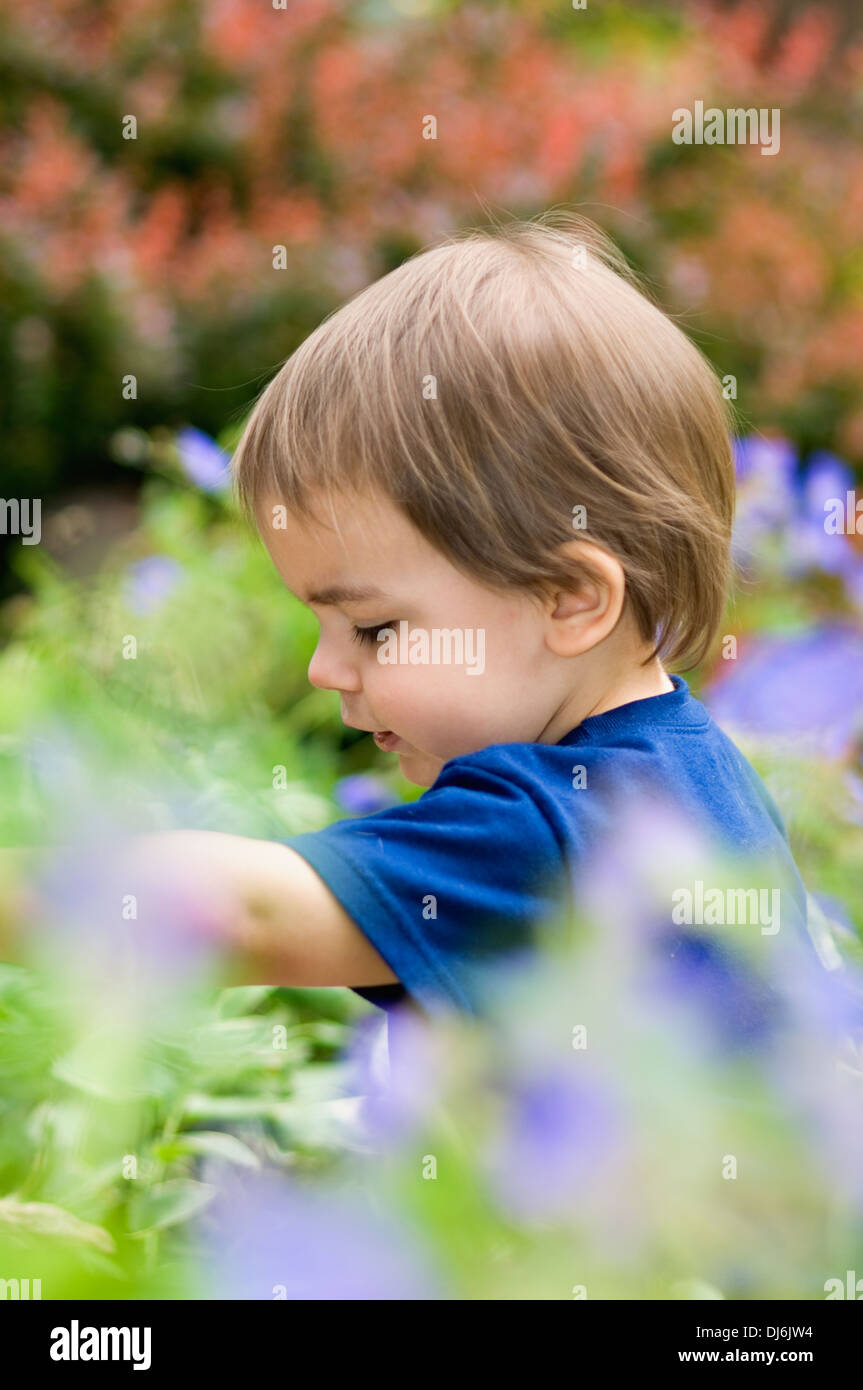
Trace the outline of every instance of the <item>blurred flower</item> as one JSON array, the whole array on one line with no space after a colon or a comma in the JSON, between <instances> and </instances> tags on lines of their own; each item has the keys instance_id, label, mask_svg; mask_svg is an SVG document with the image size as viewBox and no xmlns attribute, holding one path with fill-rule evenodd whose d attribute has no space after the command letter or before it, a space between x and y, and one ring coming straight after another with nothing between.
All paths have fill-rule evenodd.
<instances>
[{"instance_id":1,"label":"blurred flower","mask_svg":"<svg viewBox=\"0 0 863 1390\"><path fill-rule=\"evenodd\" d=\"M812 970L804 953L786 950L776 961L776 979L793 1008L793 1028L788 1030L781 1049L764 1061L772 1093L783 1098L788 1111L797 1119L804 1143L821 1165L832 1192L855 1203L863 1217L863 972L848 960L832 969Z\"/></svg>"},{"instance_id":2,"label":"blurred flower","mask_svg":"<svg viewBox=\"0 0 863 1390\"><path fill-rule=\"evenodd\" d=\"M853 473L841 460L823 450L811 455L800 483L798 513L791 521L786 540L788 573L797 574L813 568L852 579L856 570L863 567L863 556L858 555L845 533L829 534L825 526L826 505L831 499L840 498L844 507L846 492L854 487Z\"/></svg>"},{"instance_id":3,"label":"blurred flower","mask_svg":"<svg viewBox=\"0 0 863 1390\"><path fill-rule=\"evenodd\" d=\"M363 1095L362 1119L372 1143L390 1146L409 1141L432 1115L445 1086L446 1072L443 1035L409 1008L389 1011L385 1020L370 1017L360 1020L353 1032L345 1055L347 1087L351 1094Z\"/></svg>"},{"instance_id":4,"label":"blurred flower","mask_svg":"<svg viewBox=\"0 0 863 1390\"><path fill-rule=\"evenodd\" d=\"M487 1150L484 1167L499 1201L516 1221L546 1220L591 1203L591 1187L606 1175L611 1160L618 1157L629 1138L623 1103L612 1083L589 1068L585 1053L570 1052L566 1059L508 1077L505 1088L505 1109L502 1129Z\"/></svg>"},{"instance_id":5,"label":"blurred flower","mask_svg":"<svg viewBox=\"0 0 863 1390\"><path fill-rule=\"evenodd\" d=\"M362 815L375 812L397 804L398 798L381 779L372 774L362 773L347 776L336 782L334 790L334 798L342 808L357 815Z\"/></svg>"},{"instance_id":6,"label":"blurred flower","mask_svg":"<svg viewBox=\"0 0 863 1390\"><path fill-rule=\"evenodd\" d=\"M786 494L792 486L797 464L797 454L791 442L781 437L766 437L761 435L745 436L733 439L733 453L738 483L766 483L779 494Z\"/></svg>"},{"instance_id":7,"label":"blurred flower","mask_svg":"<svg viewBox=\"0 0 863 1390\"><path fill-rule=\"evenodd\" d=\"M828 451L817 451L808 457L806 471L802 481L802 494L805 513L811 520L816 521L823 531L825 518L825 505L830 499L839 498L844 504L846 492L853 489L855 484L854 475L846 463Z\"/></svg>"},{"instance_id":8,"label":"blurred flower","mask_svg":"<svg viewBox=\"0 0 863 1390\"><path fill-rule=\"evenodd\" d=\"M832 968L813 968L807 951L793 948L790 942L785 950L777 954L773 967L775 982L793 1011L795 1023L815 1045L826 1044L837 1049L837 1055L844 1050L847 1040L863 1040L863 973L853 960L838 956Z\"/></svg>"},{"instance_id":9,"label":"blurred flower","mask_svg":"<svg viewBox=\"0 0 863 1390\"><path fill-rule=\"evenodd\" d=\"M831 929L837 930L847 940L857 940L857 933L845 907L840 901L828 895L821 893L813 893L810 895L824 914L830 925ZM863 786L861 786L861 794L863 794Z\"/></svg>"},{"instance_id":10,"label":"blurred flower","mask_svg":"<svg viewBox=\"0 0 863 1390\"><path fill-rule=\"evenodd\" d=\"M703 831L674 806L652 798L633 805L619 806L609 821L616 828L597 845L579 886L578 903L594 924L594 950L604 961L604 975L613 985L621 1013L647 1033L672 1026L679 1043L709 1062L726 1061L741 1053L757 1053L773 1044L784 1015L783 1001L763 978L755 960L744 955L727 936L727 928L676 926L671 917L674 891L699 879L719 885L725 881L731 866L722 863Z\"/></svg>"},{"instance_id":11,"label":"blurred flower","mask_svg":"<svg viewBox=\"0 0 863 1390\"><path fill-rule=\"evenodd\" d=\"M695 1009L700 1020L699 1039L716 1058L767 1050L778 1041L780 1025L788 1018L785 1003L778 991L762 977L754 964L744 959L709 932L687 930L666 935L662 955L658 954L652 983L654 1000L665 996L669 1003L686 1003Z\"/></svg>"},{"instance_id":12,"label":"blurred flower","mask_svg":"<svg viewBox=\"0 0 863 1390\"><path fill-rule=\"evenodd\" d=\"M736 562L745 569L772 568L794 577L814 570L840 577L852 602L863 606L863 556L845 532L829 533L825 525L827 502L838 497L844 505L845 493L854 489L854 474L843 460L823 449L811 454L803 470L789 441L752 436L733 441L738 487L732 548Z\"/></svg>"},{"instance_id":13,"label":"blurred flower","mask_svg":"<svg viewBox=\"0 0 863 1390\"><path fill-rule=\"evenodd\" d=\"M293 1178L269 1171L254 1175L212 1160L206 1168L209 1181L218 1177L219 1193L197 1224L208 1270L212 1270L213 1297L232 1300L427 1300L447 1296L443 1283L418 1237L412 1234L405 1220L372 1205L362 1193L300 1186Z\"/></svg>"},{"instance_id":14,"label":"blurred flower","mask_svg":"<svg viewBox=\"0 0 863 1390\"><path fill-rule=\"evenodd\" d=\"M751 639L736 661L726 663L719 679L704 693L703 700L718 723L745 733L803 739L830 757L845 754L863 726L863 635L851 624L836 623L788 635L772 634Z\"/></svg>"},{"instance_id":15,"label":"blurred flower","mask_svg":"<svg viewBox=\"0 0 863 1390\"><path fill-rule=\"evenodd\" d=\"M791 522L796 510L795 476L797 467L797 455L792 445L786 439L753 436L734 440L734 455L738 486L737 503L733 536L733 552L738 563L747 567L757 558L766 533L778 533Z\"/></svg>"},{"instance_id":16,"label":"blurred flower","mask_svg":"<svg viewBox=\"0 0 863 1390\"><path fill-rule=\"evenodd\" d=\"M125 597L128 607L138 615L148 616L159 608L176 588L183 574L183 566L171 556L155 553L129 565L126 574Z\"/></svg>"},{"instance_id":17,"label":"blurred flower","mask_svg":"<svg viewBox=\"0 0 863 1390\"><path fill-rule=\"evenodd\" d=\"M797 516L789 524L785 538L785 567L788 574L794 576L816 569L841 576L855 568L857 563L854 551L843 534L827 534L822 523L809 516Z\"/></svg>"},{"instance_id":18,"label":"blurred flower","mask_svg":"<svg viewBox=\"0 0 863 1390\"><path fill-rule=\"evenodd\" d=\"M183 471L189 480L206 492L215 492L225 489L230 484L229 455L207 434L193 427L186 427L177 433L176 442Z\"/></svg>"}]
</instances>

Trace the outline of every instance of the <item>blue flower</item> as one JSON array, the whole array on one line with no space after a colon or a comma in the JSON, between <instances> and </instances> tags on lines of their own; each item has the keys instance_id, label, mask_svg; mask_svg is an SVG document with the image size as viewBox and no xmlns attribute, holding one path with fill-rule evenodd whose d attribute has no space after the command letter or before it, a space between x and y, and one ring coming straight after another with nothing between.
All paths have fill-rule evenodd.
<instances>
[{"instance_id":1,"label":"blue flower","mask_svg":"<svg viewBox=\"0 0 863 1390\"><path fill-rule=\"evenodd\" d=\"M785 438L754 436L733 439L733 453L738 483L765 477L772 484L792 484L797 467L797 455L791 443Z\"/></svg>"},{"instance_id":2,"label":"blue flower","mask_svg":"<svg viewBox=\"0 0 863 1390\"><path fill-rule=\"evenodd\" d=\"M176 442L181 464L186 477L203 491L216 492L225 489L230 484L229 455L207 434L193 427L186 427L178 432Z\"/></svg>"},{"instance_id":3,"label":"blue flower","mask_svg":"<svg viewBox=\"0 0 863 1390\"><path fill-rule=\"evenodd\" d=\"M163 554L153 554L130 565L126 574L125 596L128 607L137 614L147 616L160 607L177 586L183 573L181 564L171 557Z\"/></svg>"},{"instance_id":4,"label":"blue flower","mask_svg":"<svg viewBox=\"0 0 863 1390\"><path fill-rule=\"evenodd\" d=\"M863 1107L860 1100L863 1081L863 974L848 958L832 969L813 967L803 951L785 951L776 961L776 979L784 995L794 1007L795 1028L789 1031L781 1048L765 1060L771 1088L798 1119L807 1147L820 1164L831 1190L855 1205L863 1215Z\"/></svg>"},{"instance_id":5,"label":"blue flower","mask_svg":"<svg viewBox=\"0 0 863 1390\"><path fill-rule=\"evenodd\" d=\"M664 941L663 961L657 961L661 973L660 990L664 987L675 1002L690 1002L696 1006L702 1023L701 1039L711 1045L714 1057L751 1052L760 1052L776 1043L779 1027L787 1021L787 1007L777 991L762 979L755 968L708 933L690 931L668 935Z\"/></svg>"},{"instance_id":6,"label":"blue flower","mask_svg":"<svg viewBox=\"0 0 863 1390\"><path fill-rule=\"evenodd\" d=\"M208 1269L219 1298L234 1300L399 1300L426 1300L446 1296L438 1273L416 1234L360 1191L343 1192L330 1187L315 1188L269 1169L257 1174L241 1173L216 1160L207 1160L207 1175L220 1189L213 1203L196 1223Z\"/></svg>"},{"instance_id":7,"label":"blue flower","mask_svg":"<svg viewBox=\"0 0 863 1390\"><path fill-rule=\"evenodd\" d=\"M583 1056L574 1055L565 1063L547 1061L508 1078L505 1088L506 1111L502 1131L485 1155L485 1169L499 1202L516 1221L548 1220L590 1205L591 1189L602 1180L607 1166L626 1149L628 1127L621 1099L611 1081L587 1071Z\"/></svg>"},{"instance_id":8,"label":"blue flower","mask_svg":"<svg viewBox=\"0 0 863 1390\"><path fill-rule=\"evenodd\" d=\"M863 606L863 557L844 532L828 533L826 504L837 497L844 504L846 493L854 489L854 474L842 459L825 450L814 451L802 469L792 446L786 439L753 436L732 441L738 488L732 547L735 562L743 569L776 569L793 577L815 570L840 577L852 602Z\"/></svg>"},{"instance_id":9,"label":"blue flower","mask_svg":"<svg viewBox=\"0 0 863 1390\"><path fill-rule=\"evenodd\" d=\"M352 814L362 815L375 812L397 804L398 799L388 787L378 778L372 774L361 773L344 777L335 784L334 796L339 805Z\"/></svg>"},{"instance_id":10,"label":"blue flower","mask_svg":"<svg viewBox=\"0 0 863 1390\"><path fill-rule=\"evenodd\" d=\"M798 510L790 523L786 540L788 572L796 574L815 568L830 574L835 574L853 582L856 570L863 564L863 557L857 554L844 533L830 534L825 525L827 503L834 499L840 499L844 509L846 492L853 489L854 479L852 472L842 460L825 451L817 451L809 459L807 468L799 483Z\"/></svg>"},{"instance_id":11,"label":"blue flower","mask_svg":"<svg viewBox=\"0 0 863 1390\"><path fill-rule=\"evenodd\" d=\"M718 682L705 693L704 700L715 719L748 734L793 737L807 740L827 755L842 755L863 726L863 635L853 626L843 622L788 635L767 635L754 639L728 667Z\"/></svg>"},{"instance_id":12,"label":"blue flower","mask_svg":"<svg viewBox=\"0 0 863 1390\"><path fill-rule=\"evenodd\" d=\"M370 1017L361 1019L354 1029L344 1058L346 1087L349 1093L363 1095L362 1120L374 1145L392 1148L410 1141L430 1120L440 1100L446 1067L446 1054L441 1037L427 1022L406 1009L390 1011L386 1020Z\"/></svg>"},{"instance_id":13,"label":"blue flower","mask_svg":"<svg viewBox=\"0 0 863 1390\"><path fill-rule=\"evenodd\" d=\"M792 445L786 440L752 437L734 440L734 454L738 485L738 501L733 534L733 551L736 562L742 566L749 566L769 535L781 536L796 514L799 505L796 479L798 460Z\"/></svg>"},{"instance_id":14,"label":"blue flower","mask_svg":"<svg viewBox=\"0 0 863 1390\"><path fill-rule=\"evenodd\" d=\"M841 459L826 451L817 451L809 457L805 474L802 480L802 496L806 515L824 530L825 504L833 498L841 498L844 507L846 492L854 489L854 474Z\"/></svg>"}]
</instances>

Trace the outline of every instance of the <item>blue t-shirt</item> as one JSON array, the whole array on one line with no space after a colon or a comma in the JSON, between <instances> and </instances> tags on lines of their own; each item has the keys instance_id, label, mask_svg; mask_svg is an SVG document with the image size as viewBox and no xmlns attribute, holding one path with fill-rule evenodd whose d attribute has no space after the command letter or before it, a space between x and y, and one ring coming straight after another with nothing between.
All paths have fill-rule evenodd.
<instances>
[{"instance_id":1,"label":"blue t-shirt","mask_svg":"<svg viewBox=\"0 0 863 1390\"><path fill-rule=\"evenodd\" d=\"M806 937L806 893L790 853L780 814L754 769L689 690L686 680L675 674L672 691L589 717L556 743L501 743L446 761L434 784L415 801L284 840L310 863L399 978L399 984L355 989L361 996L387 1010L409 999L427 1013L448 1007L480 1014L490 967L532 948L538 927L562 919L578 897L579 882L624 807L651 791L673 806L717 847L774 864L782 884L783 928Z\"/></svg>"}]
</instances>

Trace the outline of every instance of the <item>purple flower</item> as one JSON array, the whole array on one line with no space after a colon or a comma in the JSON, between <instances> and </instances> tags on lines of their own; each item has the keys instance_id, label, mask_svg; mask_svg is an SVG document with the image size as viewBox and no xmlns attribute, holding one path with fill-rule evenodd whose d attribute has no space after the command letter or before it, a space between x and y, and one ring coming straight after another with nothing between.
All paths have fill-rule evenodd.
<instances>
[{"instance_id":1,"label":"purple flower","mask_svg":"<svg viewBox=\"0 0 863 1390\"><path fill-rule=\"evenodd\" d=\"M837 899L822 893L811 893L810 896L828 919L831 927L838 930L839 934L847 940L853 940L857 939L857 933L844 904ZM847 782L854 774L848 774Z\"/></svg>"},{"instance_id":2,"label":"purple flower","mask_svg":"<svg viewBox=\"0 0 863 1390\"><path fill-rule=\"evenodd\" d=\"M346 1052L346 1086L350 1093L361 1093L365 1098L361 1116L372 1143L392 1146L411 1140L431 1115L444 1088L445 1064L441 1038L434 1028L407 1008L389 1011L386 1020L362 1018L354 1030Z\"/></svg>"},{"instance_id":3,"label":"purple flower","mask_svg":"<svg viewBox=\"0 0 863 1390\"><path fill-rule=\"evenodd\" d=\"M138 615L147 616L157 610L176 588L183 574L183 568L178 561L164 554L155 554L146 557L129 566L126 575L126 601L129 608Z\"/></svg>"},{"instance_id":4,"label":"purple flower","mask_svg":"<svg viewBox=\"0 0 863 1390\"><path fill-rule=\"evenodd\" d=\"M820 522L810 516L797 516L790 522L785 539L787 552L786 568L789 575L796 576L817 568L826 573L844 576L854 568L856 563L855 553L844 534L829 534L824 530L823 517Z\"/></svg>"},{"instance_id":5,"label":"purple flower","mask_svg":"<svg viewBox=\"0 0 863 1390\"><path fill-rule=\"evenodd\" d=\"M790 442L754 436L733 441L738 491L732 546L735 562L745 569L770 567L796 577L814 569L840 577L852 602L863 606L863 558L844 532L829 533L825 525L827 504L837 497L843 504L847 491L853 491L855 476L843 460L824 450L813 452L802 471Z\"/></svg>"},{"instance_id":6,"label":"purple flower","mask_svg":"<svg viewBox=\"0 0 863 1390\"><path fill-rule=\"evenodd\" d=\"M789 737L806 741L830 757L844 754L863 725L863 635L853 626L842 622L789 635L772 634L755 639L734 662L729 662L721 678L703 697L715 719L747 734Z\"/></svg>"},{"instance_id":7,"label":"purple flower","mask_svg":"<svg viewBox=\"0 0 863 1390\"><path fill-rule=\"evenodd\" d=\"M206 1164L208 1181L218 1177L219 1193L196 1224L214 1298L234 1300L426 1300L446 1297L441 1278L421 1244L403 1219L398 1221L358 1190L350 1193L301 1185L293 1178L270 1171L251 1173L211 1160Z\"/></svg>"},{"instance_id":8,"label":"purple flower","mask_svg":"<svg viewBox=\"0 0 863 1390\"><path fill-rule=\"evenodd\" d=\"M854 474L842 460L826 451L817 451L810 456L802 482L802 496L804 509L808 518L816 522L823 532L825 517L825 504L832 499L840 498L844 508L846 492L854 489Z\"/></svg>"},{"instance_id":9,"label":"purple flower","mask_svg":"<svg viewBox=\"0 0 863 1390\"><path fill-rule=\"evenodd\" d=\"M854 1203L863 1217L863 995L859 970L847 963L833 970L813 970L805 960L788 955L779 961L778 978L794 1008L795 1024L773 1056L765 1060L771 1093L782 1097L789 1112L796 1117L805 1146L821 1166L830 1188Z\"/></svg>"},{"instance_id":10,"label":"purple flower","mask_svg":"<svg viewBox=\"0 0 863 1390\"><path fill-rule=\"evenodd\" d=\"M382 780L372 774L361 773L344 777L335 784L334 796L339 805L349 812L359 815L373 813L397 804L398 799Z\"/></svg>"},{"instance_id":11,"label":"purple flower","mask_svg":"<svg viewBox=\"0 0 863 1390\"><path fill-rule=\"evenodd\" d=\"M813 454L800 483L798 511L790 523L786 539L788 569L793 575L814 568L851 579L861 560L844 533L830 534L825 527L826 505L831 499L840 498L844 506L846 491L853 488L854 478L849 468L839 459L823 450Z\"/></svg>"},{"instance_id":12,"label":"purple flower","mask_svg":"<svg viewBox=\"0 0 863 1390\"><path fill-rule=\"evenodd\" d=\"M734 559L743 566L748 566L767 535L781 535L795 515L799 504L796 489L797 455L788 440L754 436L733 441L738 484L738 495L733 538Z\"/></svg>"},{"instance_id":13,"label":"purple flower","mask_svg":"<svg viewBox=\"0 0 863 1390\"><path fill-rule=\"evenodd\" d=\"M484 1166L498 1200L516 1221L544 1220L578 1212L580 1206L590 1203L592 1189L599 1184L611 1162L619 1157L628 1135L622 1102L610 1082L589 1070L585 1054L571 1052L566 1061L541 1064L508 1080L505 1090L505 1115L502 1130L486 1154Z\"/></svg>"},{"instance_id":14,"label":"purple flower","mask_svg":"<svg viewBox=\"0 0 863 1390\"><path fill-rule=\"evenodd\" d=\"M700 1020L699 1041L706 1052L717 1059L745 1053L762 1052L776 1044L780 1028L787 1019L786 1003L775 988L761 977L755 967L706 931L698 932L686 927L682 932L667 935L662 958L658 959L653 999L667 992L669 1004L688 1003L695 1007Z\"/></svg>"},{"instance_id":15,"label":"purple flower","mask_svg":"<svg viewBox=\"0 0 863 1390\"><path fill-rule=\"evenodd\" d=\"M207 434L193 427L186 427L178 432L176 442L181 464L186 477L205 492L219 492L230 484L229 455Z\"/></svg>"},{"instance_id":16,"label":"purple flower","mask_svg":"<svg viewBox=\"0 0 863 1390\"><path fill-rule=\"evenodd\" d=\"M756 479L765 480L772 485L779 485L783 490L792 484L797 465L797 456L792 444L784 438L754 435L733 440L733 453L738 482L742 483Z\"/></svg>"}]
</instances>

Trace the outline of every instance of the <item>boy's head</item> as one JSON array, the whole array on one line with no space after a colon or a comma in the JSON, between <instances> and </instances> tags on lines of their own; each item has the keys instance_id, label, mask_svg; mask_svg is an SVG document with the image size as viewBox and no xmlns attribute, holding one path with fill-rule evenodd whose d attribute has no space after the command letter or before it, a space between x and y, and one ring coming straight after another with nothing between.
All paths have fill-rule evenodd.
<instances>
[{"instance_id":1,"label":"boy's head","mask_svg":"<svg viewBox=\"0 0 863 1390\"><path fill-rule=\"evenodd\" d=\"M463 233L413 258L353 298L306 339L260 396L234 457L235 484L285 582L322 620L321 640L308 673L313 683L339 690L345 722L364 729L395 731L405 776L429 786L445 760L499 741L556 741L590 712L668 687L644 685L645 671L664 680L660 663L695 664L715 634L725 602L735 487L727 409L711 367L678 328L636 288L621 259L595 229L566 213ZM392 627L391 633L355 636L355 629ZM338 594L375 587L383 596Z\"/></svg>"}]
</instances>

